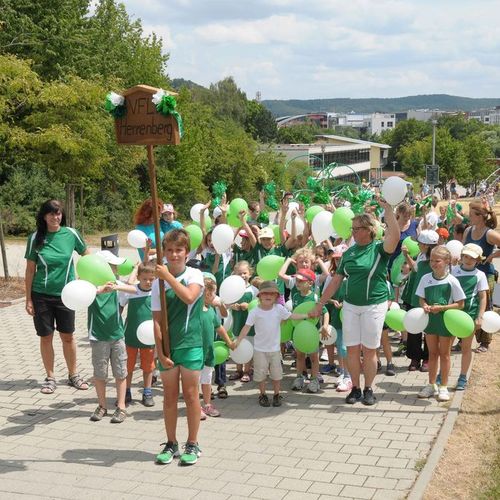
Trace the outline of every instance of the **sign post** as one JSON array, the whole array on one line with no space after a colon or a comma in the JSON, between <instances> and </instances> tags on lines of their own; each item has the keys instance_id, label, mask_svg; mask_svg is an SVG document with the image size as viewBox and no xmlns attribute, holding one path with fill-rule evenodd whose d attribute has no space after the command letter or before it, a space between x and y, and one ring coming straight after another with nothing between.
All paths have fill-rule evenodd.
<instances>
[{"instance_id":1,"label":"sign post","mask_svg":"<svg viewBox=\"0 0 500 500\"><path fill-rule=\"evenodd\" d=\"M430 186L431 188L431 194L435 193L434 192L434 187L440 183L439 180L439 166L437 165L426 165L426 184Z\"/></svg>"},{"instance_id":2,"label":"sign post","mask_svg":"<svg viewBox=\"0 0 500 500\"><path fill-rule=\"evenodd\" d=\"M153 145L180 145L180 133L178 124L173 115L166 116L158 112L152 98L160 89L144 85L137 85L123 92L125 111L120 117L115 118L115 131L118 144L129 145L145 145L147 150L153 215L154 220L155 242L161 242L160 233L160 216L158 208L158 200L156 170ZM159 288L161 311L160 329L162 334L163 354L170 358L170 347L167 316L168 315L164 284L163 280L159 280ZM163 261L162 243L156 244L157 261L160 265ZM178 95L170 91L168 95Z\"/></svg>"}]
</instances>

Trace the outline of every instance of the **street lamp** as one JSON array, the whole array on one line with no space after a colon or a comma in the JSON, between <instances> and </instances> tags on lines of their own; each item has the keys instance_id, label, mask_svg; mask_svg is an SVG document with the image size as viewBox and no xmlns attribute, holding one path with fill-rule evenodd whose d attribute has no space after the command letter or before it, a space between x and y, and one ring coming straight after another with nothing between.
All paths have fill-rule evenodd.
<instances>
[{"instance_id":1,"label":"street lamp","mask_svg":"<svg viewBox=\"0 0 500 500\"><path fill-rule=\"evenodd\" d=\"M391 162L393 166L393 172L395 172L395 167L397 163L398 162L394 160Z\"/></svg>"},{"instance_id":2,"label":"street lamp","mask_svg":"<svg viewBox=\"0 0 500 500\"><path fill-rule=\"evenodd\" d=\"M433 119L431 123L432 123L433 127L432 146L432 165L435 165L436 163L435 159L436 139L436 130L437 120Z\"/></svg>"}]
</instances>

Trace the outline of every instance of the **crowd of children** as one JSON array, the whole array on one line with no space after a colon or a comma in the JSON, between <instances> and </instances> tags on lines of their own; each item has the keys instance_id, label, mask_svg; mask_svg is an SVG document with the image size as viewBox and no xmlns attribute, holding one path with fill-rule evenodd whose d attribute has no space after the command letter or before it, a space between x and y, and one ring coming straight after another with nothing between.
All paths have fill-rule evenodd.
<instances>
[{"instance_id":1,"label":"crowd of children","mask_svg":"<svg viewBox=\"0 0 500 500\"><path fill-rule=\"evenodd\" d=\"M302 207L290 210L290 194L285 194L277 215L277 233L271 226L258 224L260 203L251 203L251 219L245 211L239 213L240 227L235 229L235 242L230 250L217 254L212 241L212 231L207 229L205 207L200 212L200 224L204 238L199 248L191 248L189 233L173 225L163 238L164 262L153 262L148 247L134 275L126 283L116 282L99 287L95 302L89 307L88 324L98 405L90 420L99 421L107 414L105 393L109 361L116 383L116 408L111 421L118 424L126 419L126 406L132 402L132 377L139 354L143 381L142 402L146 407L155 405L152 393L153 372L158 369L164 392L163 409L167 439L156 460L165 465L179 455L182 464L189 465L196 462L201 452L198 442L200 420L221 415L213 403L212 385L214 372L218 398L227 398L226 381L256 382L259 390L258 405L278 407L282 404L283 361L287 354L294 358L295 375L290 387L293 391L320 392L324 375L334 375L337 392L349 392L352 387L342 326L342 308L346 289L342 285L322 307L318 327L325 349L319 344L316 352L301 352L289 341L283 342L281 331L285 321L306 319L314 314L292 312L304 302L320 303L321 294L341 267L343 254L354 244L352 239L331 238L324 241L314 241ZM405 204L395 213L401 215L401 243L407 235L418 241L419 254L413 259L405 245L399 244L396 253L402 252L405 258L395 285L387 278L387 307L394 303L407 310L421 306L431 318L424 332L409 335L400 331L400 346L393 355L406 354L410 361L409 370L428 371L428 385L417 395L421 398L435 396L441 401L447 401L451 350L454 339L444 324L443 315L448 309L462 309L471 315L480 330L482 315L489 306L489 288L485 273L476 267L484 260L482 247L474 243L464 245L459 259L453 257L444 244L446 239L459 237L464 217L453 202L446 213L429 215L423 204L421 218L416 218L412 208ZM220 338L231 349L236 349L245 337L253 343L253 361L236 365L236 370L227 377L225 363L216 364L213 343ZM225 305L217 295L222 282L230 275L240 276L245 284L245 292L237 302ZM188 422L188 437L181 455L176 433L179 383L182 387ZM255 271L260 259L270 255L285 257L276 280L262 280ZM461 342L462 358L461 373L456 385L457 390L465 389L470 365L473 335ZM386 376L396 376L388 327L379 335L386 361ZM155 345L145 345L138 339L137 328L142 322L153 319ZM163 284L168 313L166 325L162 325L160 279ZM223 201L217 210L215 224L225 223L228 207ZM115 271L121 260L104 252L103 256ZM268 375L272 383L272 399L265 393ZM296 227L300 218L305 228L302 234L297 234ZM292 220L292 229L289 234L285 229L286 219ZM127 310L125 323L120 315L126 306ZM173 207L169 204L165 213L173 214ZM328 362L320 367L322 358Z\"/></svg>"}]
</instances>

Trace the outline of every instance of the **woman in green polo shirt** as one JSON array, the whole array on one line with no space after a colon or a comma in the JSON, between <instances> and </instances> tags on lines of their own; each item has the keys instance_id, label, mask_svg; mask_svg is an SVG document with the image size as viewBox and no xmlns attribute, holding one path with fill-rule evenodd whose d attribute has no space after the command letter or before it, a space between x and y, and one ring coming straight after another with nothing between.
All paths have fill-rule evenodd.
<instances>
[{"instance_id":1,"label":"woman in green polo shirt","mask_svg":"<svg viewBox=\"0 0 500 500\"><path fill-rule=\"evenodd\" d=\"M61 299L61 291L67 283L75 279L73 260L73 250L83 256L89 252L80 234L74 229L66 226L66 220L61 202L55 200L49 200L42 204L36 218L37 230L29 236L25 255L26 263L25 281L26 295L26 310L34 319L34 323L37 334L40 338L40 348L42 359L46 372L46 377L40 390L43 394L52 394L55 390L53 336L55 328L59 331L69 375L68 384L78 389L86 390L89 386L77 372L76 353L76 345L73 335L75 327L75 312L65 307Z\"/></svg>"},{"instance_id":2,"label":"woman in green polo shirt","mask_svg":"<svg viewBox=\"0 0 500 500\"><path fill-rule=\"evenodd\" d=\"M332 295L336 293L345 277L346 283L343 311L343 333L348 355L348 364L353 384L351 393L346 397L346 403L351 404L361 401L366 405L373 405L376 400L371 387L377 371L377 358L376 353L379 346L387 308L388 295L387 284L387 268L390 257L397 247L400 237L400 229L392 208L385 200L380 199L378 202L385 212L384 217L387 226L383 242L375 239L377 228L376 219L370 214L356 215L352 221L352 233L355 243L343 255L335 275L323 293L317 309L325 305ZM365 388L362 393L360 386L360 376L362 369L365 380ZM363 353L363 364L361 364L361 353Z\"/></svg>"}]
</instances>

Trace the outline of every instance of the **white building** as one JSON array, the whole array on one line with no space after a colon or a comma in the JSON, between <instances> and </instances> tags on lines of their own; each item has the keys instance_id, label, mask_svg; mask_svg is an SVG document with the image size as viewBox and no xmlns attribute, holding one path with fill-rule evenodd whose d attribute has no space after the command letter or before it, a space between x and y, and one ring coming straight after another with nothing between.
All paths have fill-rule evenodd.
<instances>
[{"instance_id":1,"label":"white building","mask_svg":"<svg viewBox=\"0 0 500 500\"><path fill-rule=\"evenodd\" d=\"M380 135L384 131L393 129L396 124L396 118L394 113L372 113L371 116L371 133Z\"/></svg>"}]
</instances>

